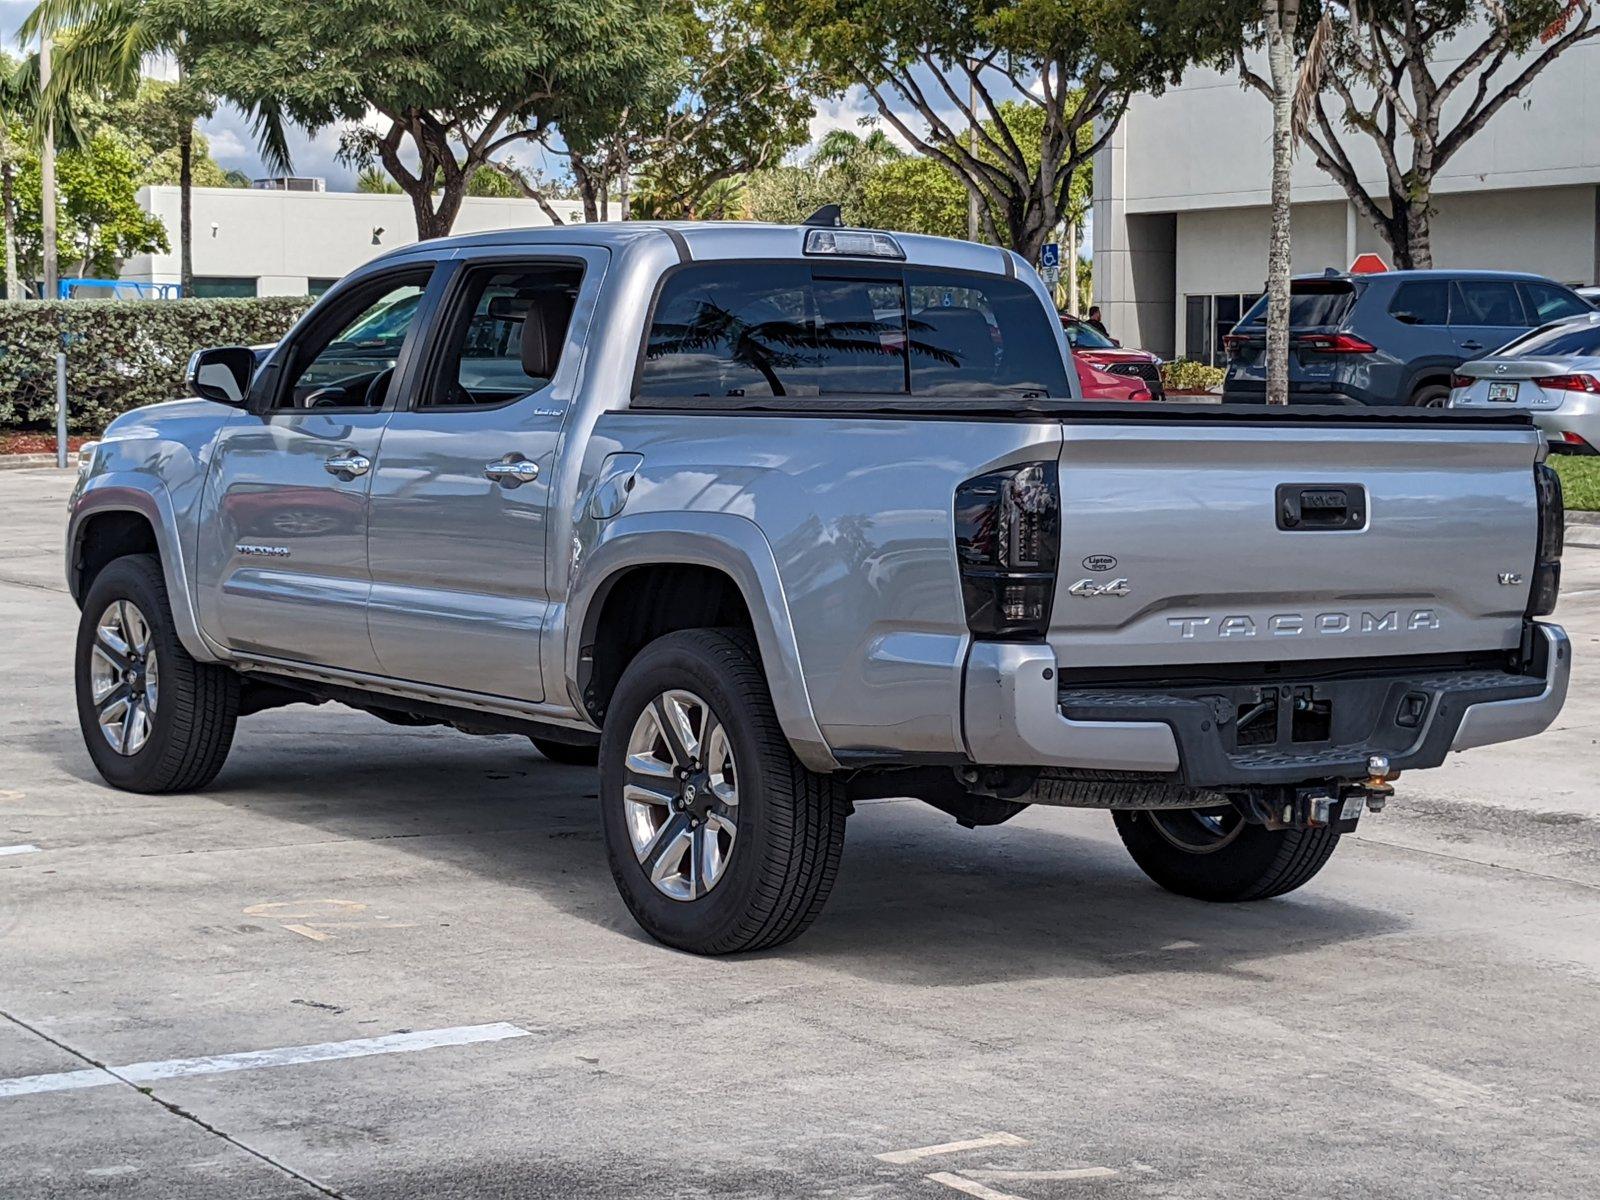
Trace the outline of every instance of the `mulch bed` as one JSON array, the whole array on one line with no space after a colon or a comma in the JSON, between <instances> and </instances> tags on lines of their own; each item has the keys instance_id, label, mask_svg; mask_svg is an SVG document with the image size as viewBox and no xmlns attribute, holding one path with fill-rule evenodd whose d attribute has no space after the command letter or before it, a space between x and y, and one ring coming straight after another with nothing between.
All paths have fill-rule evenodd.
<instances>
[{"instance_id":1,"label":"mulch bed","mask_svg":"<svg viewBox=\"0 0 1600 1200\"><path fill-rule=\"evenodd\" d=\"M56 450L56 442L54 433L38 432L0 432L0 455L39 454L54 454ZM81 436L69 436L68 443L70 451L75 452L87 441L92 439Z\"/></svg>"}]
</instances>

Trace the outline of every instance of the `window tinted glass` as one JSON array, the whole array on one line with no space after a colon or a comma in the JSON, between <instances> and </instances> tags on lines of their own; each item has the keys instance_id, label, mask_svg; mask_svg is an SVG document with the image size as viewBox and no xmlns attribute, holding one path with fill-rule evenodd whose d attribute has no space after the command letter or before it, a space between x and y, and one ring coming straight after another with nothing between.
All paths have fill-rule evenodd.
<instances>
[{"instance_id":1,"label":"window tinted glass","mask_svg":"<svg viewBox=\"0 0 1600 1200\"><path fill-rule=\"evenodd\" d=\"M486 268L468 274L458 303L451 306L454 316L440 364L421 400L424 406L494 405L517 399L547 384L557 367L582 277L580 265L551 263L511 268ZM524 355L524 342L531 337L528 354Z\"/></svg>"},{"instance_id":2,"label":"window tinted glass","mask_svg":"<svg viewBox=\"0 0 1600 1200\"><path fill-rule=\"evenodd\" d=\"M1312 328L1336 326L1343 320L1353 302L1355 293L1353 286L1347 283L1309 280L1291 282L1290 328ZM1239 323L1265 322L1267 297L1261 296L1255 302ZM1219 323L1223 315L1219 312Z\"/></svg>"},{"instance_id":3,"label":"window tinted glass","mask_svg":"<svg viewBox=\"0 0 1600 1200\"><path fill-rule=\"evenodd\" d=\"M1065 329L1070 343L1074 348L1096 350L1116 348L1114 342L1084 321L1076 319L1071 319L1065 323Z\"/></svg>"},{"instance_id":4,"label":"window tinted glass","mask_svg":"<svg viewBox=\"0 0 1600 1200\"><path fill-rule=\"evenodd\" d=\"M1510 327L1527 325L1515 284L1508 281L1484 280L1463 280L1453 284L1455 301L1451 310L1451 323L1456 325Z\"/></svg>"},{"instance_id":5,"label":"window tinted glass","mask_svg":"<svg viewBox=\"0 0 1600 1200\"><path fill-rule=\"evenodd\" d=\"M906 393L984 396L1023 390L1067 396L1065 372L1051 318L1032 291L1016 280L948 272L864 268L857 276L848 265L798 263L700 264L676 271L663 288L651 327L638 391L653 397L838 396Z\"/></svg>"},{"instance_id":6,"label":"window tinted glass","mask_svg":"<svg viewBox=\"0 0 1600 1200\"><path fill-rule=\"evenodd\" d=\"M1397 288L1389 306L1389 313L1406 323L1424 325L1444 325L1448 323L1449 284L1444 280L1414 280L1402 284Z\"/></svg>"},{"instance_id":7,"label":"window tinted glass","mask_svg":"<svg viewBox=\"0 0 1600 1200\"><path fill-rule=\"evenodd\" d=\"M425 271L414 278L380 283L362 291L312 332L296 351L297 362L303 364L280 399L281 406L299 408L376 408L383 404L393 368L414 321L428 276Z\"/></svg>"},{"instance_id":8,"label":"window tinted glass","mask_svg":"<svg viewBox=\"0 0 1600 1200\"><path fill-rule=\"evenodd\" d=\"M1058 396L1069 395L1065 369L1049 313L1032 290L1018 280L907 267L905 274L908 301L912 392L919 395L986 395L1030 392Z\"/></svg>"},{"instance_id":9,"label":"window tinted glass","mask_svg":"<svg viewBox=\"0 0 1600 1200\"><path fill-rule=\"evenodd\" d=\"M1548 329L1537 331L1513 343L1506 351L1514 349L1516 355L1529 357L1600 356L1600 322L1575 322Z\"/></svg>"},{"instance_id":10,"label":"window tinted glass","mask_svg":"<svg viewBox=\"0 0 1600 1200\"><path fill-rule=\"evenodd\" d=\"M1523 283L1522 287L1527 307L1535 316L1535 323L1540 324L1594 311L1591 307L1566 289L1543 283Z\"/></svg>"}]
</instances>

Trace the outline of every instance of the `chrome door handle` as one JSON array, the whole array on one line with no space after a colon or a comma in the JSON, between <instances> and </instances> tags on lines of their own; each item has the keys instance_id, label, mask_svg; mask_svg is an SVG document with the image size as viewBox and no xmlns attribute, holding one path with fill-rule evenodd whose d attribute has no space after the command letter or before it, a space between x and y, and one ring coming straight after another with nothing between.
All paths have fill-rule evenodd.
<instances>
[{"instance_id":1,"label":"chrome door handle","mask_svg":"<svg viewBox=\"0 0 1600 1200\"><path fill-rule=\"evenodd\" d=\"M536 480L539 475L539 468L537 463L524 458L513 458L509 455L505 458L486 463L483 468L483 473L486 478L509 486L515 486Z\"/></svg>"},{"instance_id":2,"label":"chrome door handle","mask_svg":"<svg viewBox=\"0 0 1600 1200\"><path fill-rule=\"evenodd\" d=\"M330 457L324 462L325 470L332 474L352 478L366 474L370 470L371 462L367 457L355 452L348 452Z\"/></svg>"}]
</instances>

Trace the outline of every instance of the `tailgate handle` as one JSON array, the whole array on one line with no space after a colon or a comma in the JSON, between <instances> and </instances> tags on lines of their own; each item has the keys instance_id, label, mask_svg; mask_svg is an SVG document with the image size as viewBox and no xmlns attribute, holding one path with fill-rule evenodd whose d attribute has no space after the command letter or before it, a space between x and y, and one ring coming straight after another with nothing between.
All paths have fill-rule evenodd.
<instances>
[{"instance_id":1,"label":"tailgate handle","mask_svg":"<svg viewBox=\"0 0 1600 1200\"><path fill-rule=\"evenodd\" d=\"M1279 484L1276 491L1277 525L1281 530L1302 532L1340 530L1356 530L1365 528L1367 515L1366 493L1364 486L1357 484L1291 484Z\"/></svg>"}]
</instances>

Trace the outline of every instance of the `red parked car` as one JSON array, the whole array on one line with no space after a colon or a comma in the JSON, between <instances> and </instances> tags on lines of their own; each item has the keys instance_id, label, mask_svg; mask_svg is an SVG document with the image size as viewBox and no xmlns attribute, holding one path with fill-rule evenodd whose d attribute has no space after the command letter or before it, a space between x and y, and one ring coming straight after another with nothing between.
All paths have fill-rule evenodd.
<instances>
[{"instance_id":1,"label":"red parked car","mask_svg":"<svg viewBox=\"0 0 1600 1200\"><path fill-rule=\"evenodd\" d=\"M1076 357L1103 374L1142 381L1151 399L1160 400L1165 398L1160 369L1163 361L1157 356L1142 350L1125 348L1081 319L1063 313L1060 319Z\"/></svg>"},{"instance_id":2,"label":"red parked car","mask_svg":"<svg viewBox=\"0 0 1600 1200\"><path fill-rule=\"evenodd\" d=\"M1074 351L1073 358L1084 400L1149 401L1153 397L1143 380L1098 369Z\"/></svg>"}]
</instances>

